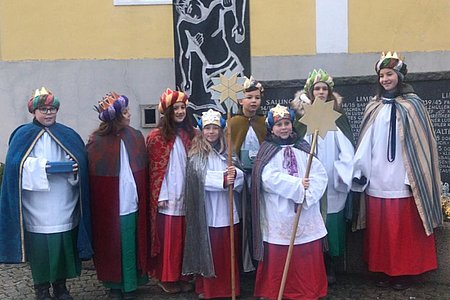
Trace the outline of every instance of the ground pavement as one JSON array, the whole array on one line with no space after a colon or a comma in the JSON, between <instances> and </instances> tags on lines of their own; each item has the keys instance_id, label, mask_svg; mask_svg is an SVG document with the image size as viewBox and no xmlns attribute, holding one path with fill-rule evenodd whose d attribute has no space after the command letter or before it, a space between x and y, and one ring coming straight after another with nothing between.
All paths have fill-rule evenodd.
<instances>
[{"instance_id":1,"label":"ground pavement","mask_svg":"<svg viewBox=\"0 0 450 300\"><path fill-rule=\"evenodd\" d=\"M373 283L374 279L366 274L341 274L338 278L338 283L329 288L327 297L324 299L331 300L356 299L354 300L375 299L398 300L441 300L450 299L450 284L437 283L419 278L417 284L413 287L403 291L395 291L389 288L385 289L375 287ZM34 299L34 292L32 286L30 270L28 264L12 265L6 265L0 264L0 299ZM83 270L81 276L76 279L72 279L68 281L68 286L74 299L97 300L107 299L107 290L97 281L95 271L91 262L83 262ZM148 284L138 289L138 299L154 299L158 300L167 299L197 299L197 296L193 293L170 295L164 294L153 281ZM248 274L241 277L241 296L237 299L253 299L252 294L254 278L253 274Z\"/></svg>"}]
</instances>

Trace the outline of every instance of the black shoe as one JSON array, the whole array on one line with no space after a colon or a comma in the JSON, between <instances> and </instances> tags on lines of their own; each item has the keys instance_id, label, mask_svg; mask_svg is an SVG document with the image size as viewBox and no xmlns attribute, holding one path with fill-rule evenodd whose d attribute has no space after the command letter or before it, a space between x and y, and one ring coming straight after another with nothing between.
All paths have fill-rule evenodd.
<instances>
[{"instance_id":1,"label":"black shoe","mask_svg":"<svg viewBox=\"0 0 450 300\"><path fill-rule=\"evenodd\" d=\"M391 286L392 284L390 280L388 278L387 280L383 280L377 281L375 285L380 288L387 288Z\"/></svg>"},{"instance_id":2,"label":"black shoe","mask_svg":"<svg viewBox=\"0 0 450 300\"><path fill-rule=\"evenodd\" d=\"M400 277L395 277L393 280L392 288L395 290L399 290L398 291L407 289L411 287L413 283L412 279L408 276L398 276Z\"/></svg>"},{"instance_id":3,"label":"black shoe","mask_svg":"<svg viewBox=\"0 0 450 300\"><path fill-rule=\"evenodd\" d=\"M411 287L411 283L403 282L400 282L393 284L392 287L394 290L398 290L399 291L407 289Z\"/></svg>"},{"instance_id":4,"label":"black shoe","mask_svg":"<svg viewBox=\"0 0 450 300\"><path fill-rule=\"evenodd\" d=\"M387 288L392 286L393 284L393 279L392 277L385 274L384 274L379 277L378 281L376 281L375 285L380 288Z\"/></svg>"},{"instance_id":5,"label":"black shoe","mask_svg":"<svg viewBox=\"0 0 450 300\"><path fill-rule=\"evenodd\" d=\"M122 299L122 291L119 289L110 289L108 293L108 299Z\"/></svg>"},{"instance_id":6,"label":"black shoe","mask_svg":"<svg viewBox=\"0 0 450 300\"><path fill-rule=\"evenodd\" d=\"M133 300L137 298L136 292L134 291L130 291L132 292L124 292L123 295L123 299L129 300Z\"/></svg>"},{"instance_id":7,"label":"black shoe","mask_svg":"<svg viewBox=\"0 0 450 300\"><path fill-rule=\"evenodd\" d=\"M50 294L49 290L50 284L48 283L44 283L42 284L34 285L36 300L51 300L53 299Z\"/></svg>"},{"instance_id":8,"label":"black shoe","mask_svg":"<svg viewBox=\"0 0 450 300\"><path fill-rule=\"evenodd\" d=\"M60 300L73 300L73 297L72 297L67 289L66 284L66 280L64 279L62 280L57 280L56 282L52 283L53 291L53 295L55 299Z\"/></svg>"}]
</instances>

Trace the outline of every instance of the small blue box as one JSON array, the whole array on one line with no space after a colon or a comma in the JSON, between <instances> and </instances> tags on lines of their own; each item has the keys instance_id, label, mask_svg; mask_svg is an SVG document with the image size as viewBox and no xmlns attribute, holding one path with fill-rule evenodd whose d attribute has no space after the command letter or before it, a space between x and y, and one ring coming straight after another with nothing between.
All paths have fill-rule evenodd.
<instances>
[{"instance_id":1,"label":"small blue box","mask_svg":"<svg viewBox=\"0 0 450 300\"><path fill-rule=\"evenodd\" d=\"M60 162L47 162L47 165L50 166L46 168L47 173L69 173L73 172L73 166L75 162L73 161L62 161Z\"/></svg>"}]
</instances>

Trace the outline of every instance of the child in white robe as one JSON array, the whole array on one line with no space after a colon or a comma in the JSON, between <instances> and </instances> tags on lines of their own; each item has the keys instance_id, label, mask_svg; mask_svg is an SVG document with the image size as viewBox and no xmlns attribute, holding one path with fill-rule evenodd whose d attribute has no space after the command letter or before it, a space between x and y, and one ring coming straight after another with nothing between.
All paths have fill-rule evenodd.
<instances>
[{"instance_id":1,"label":"child in white robe","mask_svg":"<svg viewBox=\"0 0 450 300\"><path fill-rule=\"evenodd\" d=\"M303 178L308 158L309 146L304 140L299 140L292 129L292 123L294 119L294 113L285 107L278 105L268 113L266 124L272 133L260 147L253 171L252 205L259 213L254 212L253 216L259 215L259 220L255 217L253 222L254 236L254 256L259 262L256 277L254 296L272 299L277 298L289 245L297 208L302 204L302 209L299 224L297 228L291 262L284 291L283 298L294 299L317 299L326 295L327 291L327 281L323 258L322 239L327 233L320 211L319 201L325 191L328 179L326 171L319 161L313 157L309 178Z\"/></svg>"}]
</instances>

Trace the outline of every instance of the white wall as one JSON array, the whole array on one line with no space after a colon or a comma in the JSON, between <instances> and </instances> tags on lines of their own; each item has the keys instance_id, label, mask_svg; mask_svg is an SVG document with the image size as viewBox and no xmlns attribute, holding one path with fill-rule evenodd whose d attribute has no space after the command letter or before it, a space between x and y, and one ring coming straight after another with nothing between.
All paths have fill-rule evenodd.
<instances>
[{"instance_id":1,"label":"white wall","mask_svg":"<svg viewBox=\"0 0 450 300\"><path fill-rule=\"evenodd\" d=\"M31 121L31 115L27 110L27 101L35 89L44 86L52 90L61 99L61 107L58 116L58 121L76 129L86 142L89 135L98 125L99 121L93 107L108 91L115 91L129 97L132 116L131 126L142 130L144 136L149 131L140 127L140 117L139 104L157 104L162 92L168 87L175 88L174 64L173 59L145 59L141 60L102 60L80 61L74 60L47 62L40 61L0 62L0 99L1 103L0 150L0 162L4 161L7 150L7 144L10 133L19 125ZM320 54L313 56L268 57L253 57L251 63L254 77L259 80L279 80L304 79L313 68L324 68L334 77L374 75L374 65L379 56L378 52L371 54ZM404 53L410 73L450 71L450 52L426 52L424 53Z\"/></svg>"},{"instance_id":2,"label":"white wall","mask_svg":"<svg viewBox=\"0 0 450 300\"><path fill-rule=\"evenodd\" d=\"M140 115L139 104L154 104L159 102L160 95L167 87L174 88L174 73L173 60L167 59L163 60L116 60L88 61L26 62L0 62L0 97L1 109L0 144L0 161L4 161L6 155L9 136L16 127L32 120L32 116L27 109L27 102L35 89L44 86L51 90L60 99L61 105L57 121L74 128L86 142L89 135L99 124L98 116L93 107L107 92L112 91L128 96L132 115L131 126L142 130L145 136L148 130L143 130L140 126Z\"/></svg>"}]
</instances>

